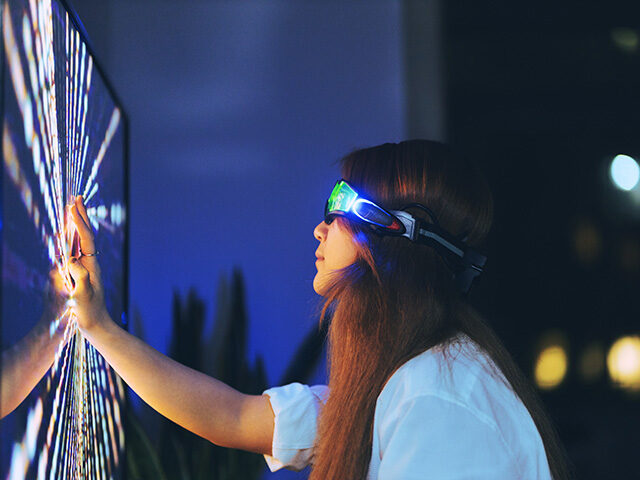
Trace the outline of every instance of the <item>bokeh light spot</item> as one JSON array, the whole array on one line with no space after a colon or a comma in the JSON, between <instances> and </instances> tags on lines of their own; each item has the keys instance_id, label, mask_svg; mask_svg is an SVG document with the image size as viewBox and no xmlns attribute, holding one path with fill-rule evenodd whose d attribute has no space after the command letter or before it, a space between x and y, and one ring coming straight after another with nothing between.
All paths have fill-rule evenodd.
<instances>
[{"instance_id":1,"label":"bokeh light spot","mask_svg":"<svg viewBox=\"0 0 640 480\"><path fill-rule=\"evenodd\" d=\"M536 384L541 388L546 389L551 389L557 387L563 380L566 374L568 362L566 353L561 346L550 346L541 351L536 362L535 375Z\"/></svg>"},{"instance_id":2,"label":"bokeh light spot","mask_svg":"<svg viewBox=\"0 0 640 480\"><path fill-rule=\"evenodd\" d=\"M542 337L535 364L534 371L534 379L536 384L539 388L548 390L558 387L562 382L567 374L568 366L568 357L565 336L558 332L550 332Z\"/></svg>"},{"instance_id":3,"label":"bokeh light spot","mask_svg":"<svg viewBox=\"0 0 640 480\"><path fill-rule=\"evenodd\" d=\"M617 48L627 53L632 53L636 52L640 43L639 34L634 30L629 28L619 27L611 30L611 40Z\"/></svg>"},{"instance_id":4,"label":"bokeh light spot","mask_svg":"<svg viewBox=\"0 0 640 480\"><path fill-rule=\"evenodd\" d=\"M635 159L627 155L619 155L615 156L611 163L610 172L611 178L615 186L620 190L629 191L636 187L640 178L640 167Z\"/></svg>"},{"instance_id":5,"label":"bokeh light spot","mask_svg":"<svg viewBox=\"0 0 640 480\"><path fill-rule=\"evenodd\" d=\"M636 336L626 336L616 340L609 350L607 357L607 366L610 377L614 384L624 389L632 391L640 391L640 337Z\"/></svg>"}]
</instances>

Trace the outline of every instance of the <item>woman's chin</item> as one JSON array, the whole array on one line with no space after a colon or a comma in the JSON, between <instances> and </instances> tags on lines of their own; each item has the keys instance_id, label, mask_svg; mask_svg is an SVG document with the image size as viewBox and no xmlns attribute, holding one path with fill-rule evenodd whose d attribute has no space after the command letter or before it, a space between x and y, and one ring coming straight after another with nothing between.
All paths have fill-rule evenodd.
<instances>
[{"instance_id":1,"label":"woman's chin","mask_svg":"<svg viewBox=\"0 0 640 480\"><path fill-rule=\"evenodd\" d=\"M313 281L313 288L316 293L321 296L324 296L325 288L324 282L323 282L319 273L317 273Z\"/></svg>"}]
</instances>

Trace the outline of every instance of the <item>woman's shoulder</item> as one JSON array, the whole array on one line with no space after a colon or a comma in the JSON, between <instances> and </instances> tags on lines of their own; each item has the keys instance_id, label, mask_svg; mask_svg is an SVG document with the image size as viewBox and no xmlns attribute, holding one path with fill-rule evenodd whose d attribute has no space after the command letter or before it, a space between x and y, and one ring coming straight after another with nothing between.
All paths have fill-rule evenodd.
<instances>
[{"instance_id":1,"label":"woman's shoulder","mask_svg":"<svg viewBox=\"0 0 640 480\"><path fill-rule=\"evenodd\" d=\"M446 447L438 448L440 453L447 451L458 461L473 466L470 455L455 457L463 446L473 445L477 449L478 442L485 442L482 456L496 462L503 462L502 466L515 474L499 478L544 478L548 477L520 474L514 472L543 472L547 465L543 443L529 412L515 393L502 373L484 350L466 335L459 335L451 341L432 348L407 361L392 375L380 394L376 406L374 425L374 437L380 458L387 454L394 438L404 435L412 441L402 444L402 449L409 449L411 444L433 445L445 440Z\"/></svg>"},{"instance_id":2,"label":"woman's shoulder","mask_svg":"<svg viewBox=\"0 0 640 480\"><path fill-rule=\"evenodd\" d=\"M508 405L517 399L503 374L481 347L465 334L458 334L447 342L433 347L410 359L394 372L378 397L378 408L384 410L385 405L391 404L398 405L419 396L434 396L477 410L483 410L488 407L487 402L498 402Z\"/></svg>"}]
</instances>

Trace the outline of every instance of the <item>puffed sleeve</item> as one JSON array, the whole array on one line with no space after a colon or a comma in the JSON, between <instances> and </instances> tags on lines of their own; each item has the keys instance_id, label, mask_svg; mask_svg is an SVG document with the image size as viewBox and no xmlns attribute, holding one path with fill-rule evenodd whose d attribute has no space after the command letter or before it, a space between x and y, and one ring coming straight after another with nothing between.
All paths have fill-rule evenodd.
<instances>
[{"instance_id":1,"label":"puffed sleeve","mask_svg":"<svg viewBox=\"0 0 640 480\"><path fill-rule=\"evenodd\" d=\"M328 387L324 385L309 386L297 383L287 385L266 390L263 394L268 395L275 415L274 422L274 431L272 449L272 456L264 455L269 468L273 472L282 468L286 468L298 471L304 468L311 463L317 428L317 421L321 407L327 401L329 393Z\"/></svg>"},{"instance_id":2,"label":"puffed sleeve","mask_svg":"<svg viewBox=\"0 0 640 480\"><path fill-rule=\"evenodd\" d=\"M405 480L432 478L444 480L460 480L464 479L487 480L516 479L522 477L514 458L496 426L456 401L430 395L421 395L403 402L382 419L379 432L380 440L381 463L378 472L378 480L400 479Z\"/></svg>"}]
</instances>

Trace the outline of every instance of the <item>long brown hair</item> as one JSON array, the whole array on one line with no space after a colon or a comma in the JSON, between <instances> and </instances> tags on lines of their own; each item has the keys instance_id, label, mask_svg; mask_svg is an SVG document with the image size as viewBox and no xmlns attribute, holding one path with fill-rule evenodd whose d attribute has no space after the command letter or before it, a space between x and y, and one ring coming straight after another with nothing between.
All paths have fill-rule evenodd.
<instances>
[{"instance_id":1,"label":"long brown hair","mask_svg":"<svg viewBox=\"0 0 640 480\"><path fill-rule=\"evenodd\" d=\"M311 480L366 478L371 456L374 413L377 397L394 371L408 360L436 345L447 345L460 332L465 333L489 355L529 411L542 437L552 475L555 480L570 478L568 464L560 442L533 389L494 333L457 290L450 271L440 256L430 247L412 243L405 238L378 236L368 229L340 216L337 221L354 236L359 256L354 264L335 273L326 292L321 318L331 317L328 336L328 354L330 397L321 414ZM399 209L410 203L422 203L433 211L442 226L454 235L465 235L470 246L478 245L488 233L492 221L493 201L487 184L474 165L455 157L443 144L422 140L413 140L355 151L342 159L342 176L361 194L388 209ZM415 216L428 219L421 210L409 209Z\"/></svg>"}]
</instances>

